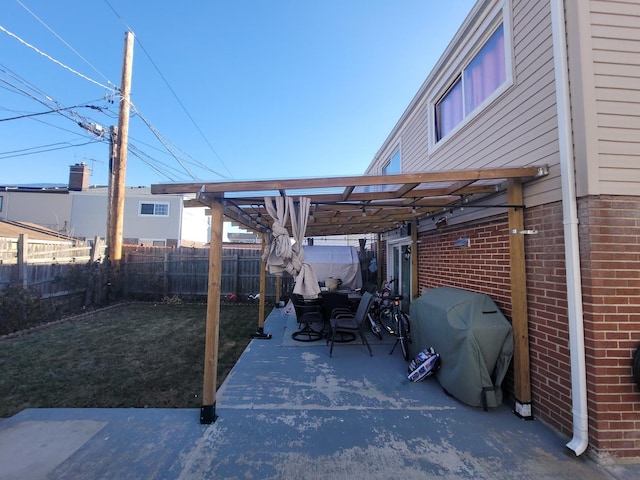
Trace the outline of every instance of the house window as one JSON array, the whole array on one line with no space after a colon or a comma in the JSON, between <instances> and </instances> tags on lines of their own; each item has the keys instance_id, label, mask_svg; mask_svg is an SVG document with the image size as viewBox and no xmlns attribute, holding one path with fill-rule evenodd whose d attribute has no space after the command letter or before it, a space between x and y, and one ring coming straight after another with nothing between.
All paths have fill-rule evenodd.
<instances>
[{"instance_id":1,"label":"house window","mask_svg":"<svg viewBox=\"0 0 640 480\"><path fill-rule=\"evenodd\" d=\"M504 27L501 23L480 50L462 70L441 98L435 103L435 115L436 141L441 140L456 127L506 82L506 64L504 40Z\"/></svg>"},{"instance_id":2,"label":"house window","mask_svg":"<svg viewBox=\"0 0 640 480\"><path fill-rule=\"evenodd\" d=\"M400 151L399 148L389 160L383 168L383 175L396 174L401 173L400 156Z\"/></svg>"},{"instance_id":3,"label":"house window","mask_svg":"<svg viewBox=\"0 0 640 480\"><path fill-rule=\"evenodd\" d=\"M141 202L140 205L139 215L144 216L169 216L169 203L153 203Z\"/></svg>"},{"instance_id":4,"label":"house window","mask_svg":"<svg viewBox=\"0 0 640 480\"><path fill-rule=\"evenodd\" d=\"M3 205L3 196L0 196L0 212L2 211Z\"/></svg>"}]
</instances>

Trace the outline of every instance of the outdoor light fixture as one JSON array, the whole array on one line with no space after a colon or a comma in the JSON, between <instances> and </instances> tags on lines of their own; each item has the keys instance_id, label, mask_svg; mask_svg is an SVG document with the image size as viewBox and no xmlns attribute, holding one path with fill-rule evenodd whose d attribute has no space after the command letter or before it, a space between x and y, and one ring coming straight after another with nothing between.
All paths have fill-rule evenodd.
<instances>
[{"instance_id":1,"label":"outdoor light fixture","mask_svg":"<svg viewBox=\"0 0 640 480\"><path fill-rule=\"evenodd\" d=\"M454 243L454 247L459 248L466 247L470 247L470 238L466 237L461 237L463 238L460 238Z\"/></svg>"},{"instance_id":2,"label":"outdoor light fixture","mask_svg":"<svg viewBox=\"0 0 640 480\"><path fill-rule=\"evenodd\" d=\"M408 261L409 260L411 259L411 249L410 245L408 245L404 247L403 251L404 259Z\"/></svg>"},{"instance_id":3,"label":"outdoor light fixture","mask_svg":"<svg viewBox=\"0 0 640 480\"><path fill-rule=\"evenodd\" d=\"M362 216L365 217L366 217L366 210L365 206L362 206L361 211L362 209Z\"/></svg>"}]
</instances>

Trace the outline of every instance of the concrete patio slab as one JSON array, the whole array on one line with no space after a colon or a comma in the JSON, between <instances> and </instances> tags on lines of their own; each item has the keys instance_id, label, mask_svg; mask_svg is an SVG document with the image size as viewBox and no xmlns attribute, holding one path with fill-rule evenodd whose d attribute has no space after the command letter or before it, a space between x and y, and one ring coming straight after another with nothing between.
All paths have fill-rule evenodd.
<instances>
[{"instance_id":1,"label":"concrete patio slab","mask_svg":"<svg viewBox=\"0 0 640 480\"><path fill-rule=\"evenodd\" d=\"M360 344L337 345L331 359L324 341L292 345L284 337L291 324L290 312L276 308L265 324L265 331L272 334L272 340L253 339L217 394L217 421L212 425L199 425L199 409L28 409L0 423L0 479L200 479L205 478L228 479L425 479L438 478L461 479L640 479L640 468L636 465L600 466L585 456L577 458L565 448L566 438L562 438L537 420L525 421L513 414L507 404L487 412L466 406L445 394L434 377L416 384L406 380L406 364L398 351L389 356L390 342L373 343L374 357Z\"/></svg>"}]
</instances>

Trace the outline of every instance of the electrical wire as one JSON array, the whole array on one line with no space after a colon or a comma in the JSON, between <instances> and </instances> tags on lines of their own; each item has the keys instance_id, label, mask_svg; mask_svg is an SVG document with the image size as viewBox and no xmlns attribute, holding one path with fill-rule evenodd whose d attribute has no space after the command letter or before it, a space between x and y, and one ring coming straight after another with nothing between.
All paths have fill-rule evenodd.
<instances>
[{"instance_id":1,"label":"electrical wire","mask_svg":"<svg viewBox=\"0 0 640 480\"><path fill-rule=\"evenodd\" d=\"M14 158L19 157L43 153L65 149L89 145L90 144L99 142L101 140L91 140L86 142L78 144L73 144L66 142L60 142L48 145L41 146L37 147L32 147L28 149L24 149L21 153L16 153L21 151L20 150L7 152L0 152L0 159ZM65 145L63 146L52 148L56 145ZM42 150L32 151L27 150L41 149ZM46 147L53 147L51 148L44 148Z\"/></svg>"},{"instance_id":2,"label":"electrical wire","mask_svg":"<svg viewBox=\"0 0 640 480\"><path fill-rule=\"evenodd\" d=\"M136 36L136 41L145 54L152 65L171 93L189 119L219 161L231 177L232 176L230 170L207 138L195 120L161 71L138 37ZM133 31L129 26L113 7L108 0L104 0L108 6L129 31ZM210 170L223 178L230 178L212 170Z\"/></svg>"},{"instance_id":3,"label":"electrical wire","mask_svg":"<svg viewBox=\"0 0 640 480\"><path fill-rule=\"evenodd\" d=\"M65 110L69 110L77 108L89 108L97 110L102 110L98 107L93 105L76 105L76 106L54 109L48 111L26 114L21 115L7 118L0 119L0 122L21 119L26 118L53 113L57 113Z\"/></svg>"},{"instance_id":4,"label":"electrical wire","mask_svg":"<svg viewBox=\"0 0 640 480\"><path fill-rule=\"evenodd\" d=\"M104 79L107 83L113 87L113 89L117 90L117 86L112 82L101 72L75 49L67 42L56 32L32 11L19 0L15 0L17 3L40 23L51 33L66 46L89 66L93 70Z\"/></svg>"},{"instance_id":5,"label":"electrical wire","mask_svg":"<svg viewBox=\"0 0 640 480\"><path fill-rule=\"evenodd\" d=\"M0 30L18 41L29 48L65 69L78 76L86 80L107 90L112 91L117 91L112 88L105 85L77 71L56 59L42 51L33 45L32 45L21 38L0 25Z\"/></svg>"},{"instance_id":6,"label":"electrical wire","mask_svg":"<svg viewBox=\"0 0 640 480\"><path fill-rule=\"evenodd\" d=\"M67 131L72 131L32 117L46 113L57 113L79 125L86 130L91 131L88 127L92 124L99 126L99 122L93 122L87 117L72 110L79 107L66 107L6 67L2 65L0 70L22 84L25 88L20 87L0 77L0 82L7 84L11 89L0 85L0 87L34 100L50 109L50 111L34 114L26 114L9 119L27 118ZM190 157L193 161L185 161L176 154L169 141L131 104L135 113L151 131L169 153L192 179L197 179L186 163L209 171L223 178L227 177ZM36 47L0 25L0 30L51 61L84 79L105 89L112 95L120 95L119 90L106 86L71 68ZM132 153L144 163L160 174L170 179L176 178L166 171L174 170L166 164L158 161L135 146ZM92 140L83 144L68 144L62 147L39 150L37 146L22 153L5 152L3 158L7 158L28 155L100 142L106 142L107 138L97 138L88 137ZM15 0L53 34L108 82L113 85L109 80L39 18L18 0ZM184 106L148 54L142 45L141 46L156 69L194 124L194 120L186 110ZM117 119L117 114L113 113L109 109L91 106L107 116ZM28 90L32 91L36 94L42 96L45 100L39 98ZM176 147L179 151L188 156L184 151ZM88 132L83 135L76 133L87 138ZM226 167L214 150L222 164Z\"/></svg>"}]
</instances>

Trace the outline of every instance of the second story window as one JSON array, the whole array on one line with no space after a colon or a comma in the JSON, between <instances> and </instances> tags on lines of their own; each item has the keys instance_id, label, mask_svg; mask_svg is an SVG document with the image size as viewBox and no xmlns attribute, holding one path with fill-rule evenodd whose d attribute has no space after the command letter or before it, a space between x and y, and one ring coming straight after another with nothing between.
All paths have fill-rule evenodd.
<instances>
[{"instance_id":1,"label":"second story window","mask_svg":"<svg viewBox=\"0 0 640 480\"><path fill-rule=\"evenodd\" d=\"M463 69L435 105L436 135L436 141L441 140L506 82L506 64L504 40L504 27L501 23L478 52Z\"/></svg>"},{"instance_id":2,"label":"second story window","mask_svg":"<svg viewBox=\"0 0 640 480\"><path fill-rule=\"evenodd\" d=\"M385 165L382 170L383 175L396 174L401 173L400 154L400 150L398 149Z\"/></svg>"},{"instance_id":3,"label":"second story window","mask_svg":"<svg viewBox=\"0 0 640 480\"><path fill-rule=\"evenodd\" d=\"M140 203L139 215L144 216L169 216L169 203L141 202Z\"/></svg>"}]
</instances>

